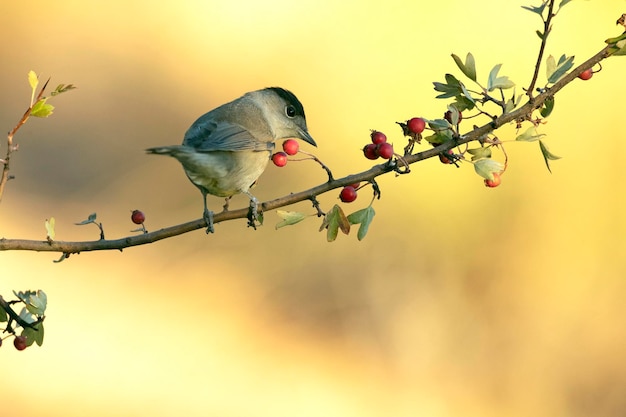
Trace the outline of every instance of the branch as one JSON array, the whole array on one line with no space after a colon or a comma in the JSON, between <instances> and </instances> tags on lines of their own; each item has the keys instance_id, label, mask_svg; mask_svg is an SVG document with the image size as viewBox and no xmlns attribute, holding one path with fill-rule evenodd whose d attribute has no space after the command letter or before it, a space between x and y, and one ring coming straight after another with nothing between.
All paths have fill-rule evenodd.
<instances>
[{"instance_id":1,"label":"branch","mask_svg":"<svg viewBox=\"0 0 626 417\"><path fill-rule=\"evenodd\" d=\"M35 100L32 101L30 105L16 125L8 134L7 139L7 153L3 161L3 168L0 180L0 200L1 202L7 182L12 178L9 174L10 168L10 161L12 153L17 150L17 146L13 142L13 138L19 129L24 125L31 115L33 109L33 105L41 99L50 79L48 79L41 89Z\"/></svg>"},{"instance_id":2,"label":"branch","mask_svg":"<svg viewBox=\"0 0 626 417\"><path fill-rule=\"evenodd\" d=\"M526 93L531 101L533 97L533 92L538 76L542 61L545 48L547 42L548 36L551 30L550 24L553 17L554 17L553 10L554 4L554 0L550 0L548 7L548 15L544 23L544 29L542 39L534 72L533 77L526 92Z\"/></svg>"},{"instance_id":3,"label":"branch","mask_svg":"<svg viewBox=\"0 0 626 417\"><path fill-rule=\"evenodd\" d=\"M568 73L552 86L518 109L495 118L491 122L476 128L462 136L421 152L405 156L403 164L412 164L438 155L462 144L480 140L505 124L530 120L533 112L542 106L546 99L550 98L577 77L584 70L590 68L611 55L609 44L592 57ZM111 240L102 239L94 241L73 242L24 240L16 239L0 239L0 250L23 250L53 252L60 252L64 257L85 251L116 250L147 244L207 227L203 218L188 222L148 233ZM341 178L332 180L307 190L264 202L260 205L262 211L269 211L307 200L315 202L315 197L331 190L346 186L357 182L372 181L379 176L394 171L398 171L398 161L390 161L383 164L376 165L368 170ZM221 212L214 215L214 223L247 218L249 210L245 209Z\"/></svg>"},{"instance_id":4,"label":"branch","mask_svg":"<svg viewBox=\"0 0 626 417\"><path fill-rule=\"evenodd\" d=\"M14 333L14 331L10 325L13 320L24 329L29 328L34 328L38 324L44 320L40 319L33 323L30 323L22 319L11 307L10 303L4 300L4 299L0 294L0 307L6 312L9 317L9 325L5 331L9 331L10 333Z\"/></svg>"}]
</instances>

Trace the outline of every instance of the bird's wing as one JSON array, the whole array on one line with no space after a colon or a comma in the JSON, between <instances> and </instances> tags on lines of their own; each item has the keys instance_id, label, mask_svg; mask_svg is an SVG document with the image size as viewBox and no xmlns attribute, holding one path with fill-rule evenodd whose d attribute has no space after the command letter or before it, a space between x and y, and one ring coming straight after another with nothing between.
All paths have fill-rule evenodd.
<instances>
[{"instance_id":1,"label":"bird's wing","mask_svg":"<svg viewBox=\"0 0 626 417\"><path fill-rule=\"evenodd\" d=\"M246 129L238 125L221 121L203 120L201 118L192 125L186 133L183 144L194 148L199 152L218 151L237 151L250 150L263 151L267 150L271 151L275 145L271 142L260 141L256 138Z\"/></svg>"}]
</instances>

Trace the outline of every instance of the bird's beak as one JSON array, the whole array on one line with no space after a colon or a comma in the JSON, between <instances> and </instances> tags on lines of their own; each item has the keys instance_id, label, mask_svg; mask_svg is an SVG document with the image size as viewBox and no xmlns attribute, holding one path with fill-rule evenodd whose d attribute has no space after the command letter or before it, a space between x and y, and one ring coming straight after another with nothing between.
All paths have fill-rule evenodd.
<instances>
[{"instance_id":1,"label":"bird's beak","mask_svg":"<svg viewBox=\"0 0 626 417\"><path fill-rule=\"evenodd\" d=\"M299 134L299 138L316 147L317 146L315 141L312 137L307 131L299 129L301 130L298 131Z\"/></svg>"}]
</instances>

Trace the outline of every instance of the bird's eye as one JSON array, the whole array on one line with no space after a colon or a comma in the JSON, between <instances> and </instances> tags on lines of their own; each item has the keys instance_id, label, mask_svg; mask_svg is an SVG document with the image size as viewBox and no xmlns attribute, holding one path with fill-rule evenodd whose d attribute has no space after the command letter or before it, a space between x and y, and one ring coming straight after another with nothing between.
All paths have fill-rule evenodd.
<instances>
[{"instance_id":1,"label":"bird's eye","mask_svg":"<svg viewBox=\"0 0 626 417\"><path fill-rule=\"evenodd\" d=\"M291 105L287 105L285 108L285 112L288 117L291 118L295 117L297 112L296 111L295 107Z\"/></svg>"}]
</instances>

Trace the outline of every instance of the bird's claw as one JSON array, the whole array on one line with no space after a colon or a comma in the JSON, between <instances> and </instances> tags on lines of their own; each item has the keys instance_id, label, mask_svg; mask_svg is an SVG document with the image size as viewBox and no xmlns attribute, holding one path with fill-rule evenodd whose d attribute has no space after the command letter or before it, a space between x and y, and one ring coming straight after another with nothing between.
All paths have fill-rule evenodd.
<instances>
[{"instance_id":1,"label":"bird's claw","mask_svg":"<svg viewBox=\"0 0 626 417\"><path fill-rule=\"evenodd\" d=\"M254 198L250 198L250 203L248 215L248 226L251 227L256 230L256 221L257 221L259 217L258 210L258 201Z\"/></svg>"},{"instance_id":2,"label":"bird's claw","mask_svg":"<svg viewBox=\"0 0 626 417\"><path fill-rule=\"evenodd\" d=\"M206 208L203 214L203 218L205 221L207 225L206 233L208 234L210 233L214 233L214 231L213 212L207 209Z\"/></svg>"}]
</instances>

